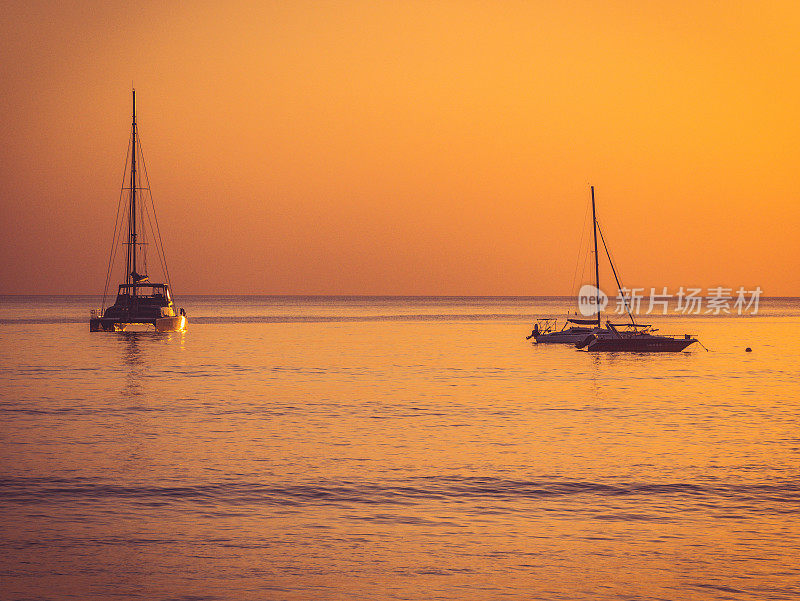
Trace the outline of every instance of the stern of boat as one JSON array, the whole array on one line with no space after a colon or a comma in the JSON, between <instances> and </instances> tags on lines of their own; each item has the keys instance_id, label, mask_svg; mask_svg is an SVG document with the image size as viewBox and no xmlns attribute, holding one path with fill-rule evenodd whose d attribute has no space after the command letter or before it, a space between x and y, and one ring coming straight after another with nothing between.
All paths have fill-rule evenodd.
<instances>
[{"instance_id":1,"label":"stern of boat","mask_svg":"<svg viewBox=\"0 0 800 601\"><path fill-rule=\"evenodd\" d=\"M186 317L182 314L177 316L163 317L155 320L154 325L156 332L181 332L186 329L187 321Z\"/></svg>"}]
</instances>

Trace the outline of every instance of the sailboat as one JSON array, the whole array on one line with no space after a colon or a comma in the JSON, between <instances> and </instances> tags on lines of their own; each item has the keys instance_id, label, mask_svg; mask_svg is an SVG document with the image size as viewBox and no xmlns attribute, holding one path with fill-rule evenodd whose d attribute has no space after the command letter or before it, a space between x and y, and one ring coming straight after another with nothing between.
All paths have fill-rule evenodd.
<instances>
[{"instance_id":1,"label":"sailboat","mask_svg":"<svg viewBox=\"0 0 800 601\"><path fill-rule=\"evenodd\" d=\"M542 318L537 320L531 335L527 339L533 338L536 344L577 344L593 336L599 338L611 333L601 325L600 310L598 303L597 310L597 318L585 319L574 317L567 318L562 327L558 328L557 318ZM596 227L596 216L594 194L594 188L592 185L592 207L593 221ZM597 257L597 230L595 226L595 257ZM596 278L599 282L599 268L596 260L595 266Z\"/></svg>"},{"instance_id":2,"label":"sailboat","mask_svg":"<svg viewBox=\"0 0 800 601\"><path fill-rule=\"evenodd\" d=\"M595 319L584 319L571 317L566 319L561 328L558 328L558 320L554 318L541 318L536 320L532 334L525 339L534 339L535 344L565 344L574 344L583 340L590 334L595 334L602 335L604 331L602 327L598 327Z\"/></svg>"},{"instance_id":3,"label":"sailboat","mask_svg":"<svg viewBox=\"0 0 800 601\"><path fill-rule=\"evenodd\" d=\"M171 291L170 281L148 179L141 148L136 119L136 97L133 89L133 111L131 137L129 149L129 186L123 185L118 209L101 310L91 310L90 331L123 331L131 325L152 325L157 332L176 332L185 330L187 321L183 307L176 313ZM125 281L119 285L115 301L111 306L105 307L116 251L121 244L126 247L126 266ZM150 225L150 234L163 270L166 283L150 283L147 264L148 224ZM141 174L137 169L137 162L142 165ZM126 204L124 201L124 191L128 192ZM123 230L126 234L123 243Z\"/></svg>"},{"instance_id":4,"label":"sailboat","mask_svg":"<svg viewBox=\"0 0 800 601\"><path fill-rule=\"evenodd\" d=\"M607 329L601 327L601 310L599 294L595 295L596 303L596 329L575 344L576 348L592 352L610 351L617 352L679 352L699 340L688 334L682 336L657 334L649 324L640 324L635 321L625 296L621 293L625 307L631 323L613 324L609 321L606 322ZM599 293L600 288L599 275L598 232L611 267L618 289L623 291L602 232L599 228L596 215L594 186L591 186L595 266L595 287Z\"/></svg>"}]
</instances>

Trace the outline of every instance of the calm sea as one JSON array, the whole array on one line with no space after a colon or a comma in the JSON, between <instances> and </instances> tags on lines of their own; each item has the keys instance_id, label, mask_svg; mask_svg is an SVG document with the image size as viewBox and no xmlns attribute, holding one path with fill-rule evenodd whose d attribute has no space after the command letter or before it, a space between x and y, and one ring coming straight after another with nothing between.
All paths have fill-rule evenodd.
<instances>
[{"instance_id":1,"label":"calm sea","mask_svg":"<svg viewBox=\"0 0 800 601\"><path fill-rule=\"evenodd\" d=\"M800 300L766 298L757 317L669 315L652 320L664 331L696 334L709 351L695 345L680 355L591 354L556 345L536 347L525 340L535 315L561 315L574 308L568 299L517 298L180 297L190 320L185 334L89 333L88 310L100 304L96 297L0 297L0 599L348 600L429 599L749 600L800 599Z\"/></svg>"}]
</instances>

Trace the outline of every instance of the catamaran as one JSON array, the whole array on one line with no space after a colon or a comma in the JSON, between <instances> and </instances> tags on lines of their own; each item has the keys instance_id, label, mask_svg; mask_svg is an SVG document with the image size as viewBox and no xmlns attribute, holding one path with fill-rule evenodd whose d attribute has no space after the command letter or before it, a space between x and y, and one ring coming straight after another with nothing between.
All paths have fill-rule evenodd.
<instances>
[{"instance_id":1,"label":"catamaran","mask_svg":"<svg viewBox=\"0 0 800 601\"><path fill-rule=\"evenodd\" d=\"M157 332L170 332L183 331L188 323L183 307L176 313L171 291L170 279L152 199L137 126L135 90L133 90L133 112L131 138L129 149L129 187L123 186L119 203L101 310L91 310L90 331L123 331L131 325L152 325ZM106 308L109 284L117 249L121 245L126 246L126 265L125 282L119 285L115 302ZM167 283L151 283L149 279L146 249L151 237L156 250ZM123 202L125 190L128 194L127 204ZM137 162L142 165L141 174L137 170ZM146 225L151 226L149 239ZM127 234L122 243L123 230Z\"/></svg>"}]
</instances>

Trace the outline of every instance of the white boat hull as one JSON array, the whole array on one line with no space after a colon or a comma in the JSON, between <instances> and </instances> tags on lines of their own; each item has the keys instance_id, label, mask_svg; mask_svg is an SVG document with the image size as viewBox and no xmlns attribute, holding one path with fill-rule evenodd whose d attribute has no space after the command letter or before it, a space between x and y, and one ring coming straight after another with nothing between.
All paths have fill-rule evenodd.
<instances>
[{"instance_id":1,"label":"white boat hull","mask_svg":"<svg viewBox=\"0 0 800 601\"><path fill-rule=\"evenodd\" d=\"M110 331L114 332L131 331L137 329L142 330L146 329L150 326L154 327L155 331L160 333L173 332L180 332L185 330L188 322L184 315L180 315L149 319L137 319L127 320L123 318L92 318L90 321L90 331L94 332L103 331Z\"/></svg>"},{"instance_id":2,"label":"white boat hull","mask_svg":"<svg viewBox=\"0 0 800 601\"><path fill-rule=\"evenodd\" d=\"M177 316L157 318L154 324L156 332L179 332L185 330L187 323L186 317L182 315Z\"/></svg>"},{"instance_id":3,"label":"white boat hull","mask_svg":"<svg viewBox=\"0 0 800 601\"><path fill-rule=\"evenodd\" d=\"M592 334L597 334L602 336L607 330L595 328L594 329L576 328L572 328L574 329L553 332L549 332L533 336L536 344L558 343L563 344L574 344L582 341L588 336Z\"/></svg>"}]
</instances>

